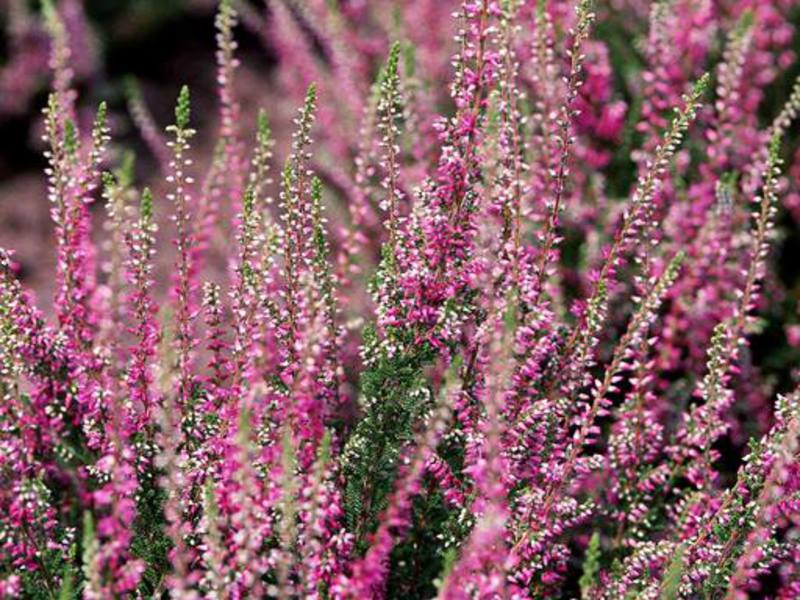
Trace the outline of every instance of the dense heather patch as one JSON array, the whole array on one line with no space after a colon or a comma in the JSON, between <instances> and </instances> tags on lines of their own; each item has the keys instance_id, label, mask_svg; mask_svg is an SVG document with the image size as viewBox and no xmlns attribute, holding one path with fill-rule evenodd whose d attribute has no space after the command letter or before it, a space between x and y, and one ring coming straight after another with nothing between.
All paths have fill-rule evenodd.
<instances>
[{"instance_id":1,"label":"dense heather patch","mask_svg":"<svg viewBox=\"0 0 800 600\"><path fill-rule=\"evenodd\" d=\"M105 103L88 123L75 82L93 61L80 1L44 2L41 16L12 0L8 19L17 35L0 86L27 60L38 66L43 42L27 48L24 35L47 31L51 88L42 123L56 260L55 298L37 300L20 282L12 251L0 252L0 598L586 598L584 599L800 597L800 393L792 367L766 378L750 349L763 313L783 294L772 257L782 215L799 209L792 130L800 105L800 82L774 112L770 94L792 62L791 2L670 0L618 2L493 0L380 2L274 1L266 13L246 1L220 0L216 15L218 122L213 156L197 167L190 88L180 89L171 126L161 128L134 81L128 84L128 109L163 179L151 189L138 185L133 155L113 143ZM279 62L276 81L285 99L250 122L235 85L239 66L235 33L240 23L267 39ZM641 36L637 68L615 73L604 33L616 28ZM292 138L273 133L270 119L295 103ZM172 265L170 281L157 281L156 256L165 251ZM221 270L210 258L221 251L227 260Z\"/></svg>"}]
</instances>

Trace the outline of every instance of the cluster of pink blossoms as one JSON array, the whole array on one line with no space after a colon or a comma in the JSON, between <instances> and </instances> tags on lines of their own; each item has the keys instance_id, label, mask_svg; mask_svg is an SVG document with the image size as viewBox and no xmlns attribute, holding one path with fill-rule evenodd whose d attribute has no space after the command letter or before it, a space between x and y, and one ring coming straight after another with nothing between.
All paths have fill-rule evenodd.
<instances>
[{"instance_id":1,"label":"cluster of pink blossoms","mask_svg":"<svg viewBox=\"0 0 800 600\"><path fill-rule=\"evenodd\" d=\"M4 90L26 60L49 64L53 86L44 115L48 189L57 259L55 299L46 307L18 280L13 252L0 249L0 598L376 598L509 599L577 597L593 599L800 597L800 395L796 372L767 377L750 344L772 299L785 293L772 268L783 204L797 213L797 164L785 166L800 105L800 82L786 86L784 71L793 64L792 1L625 0L558 2L542 0L268 1L266 10L238 0L220 0L216 16L218 128L213 158L195 165L190 91L181 87L172 125L159 128L134 85L128 107L165 180L140 189L132 156L113 144L104 103L90 128L82 126L75 77L90 67L87 25L78 0L45 1L41 21L21 2L11 1L12 59L0 74ZM236 29L241 22L277 51L282 104L249 122L239 96ZM619 42L640 39L632 69L617 73ZM49 58L23 51L29 37L50 34ZM291 103L291 139L273 139L271 122L283 119ZM172 281L157 282L157 254L172 260ZM789 89L772 115L771 90L781 83ZM106 206L103 231L97 231L95 202ZM216 270L211 257L222 247L228 263Z\"/></svg>"}]
</instances>

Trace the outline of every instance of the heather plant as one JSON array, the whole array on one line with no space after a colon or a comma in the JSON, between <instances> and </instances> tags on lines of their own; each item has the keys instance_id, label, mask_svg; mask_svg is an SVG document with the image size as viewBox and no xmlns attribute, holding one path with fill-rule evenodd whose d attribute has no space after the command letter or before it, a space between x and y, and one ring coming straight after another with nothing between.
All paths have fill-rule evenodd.
<instances>
[{"instance_id":1,"label":"heather plant","mask_svg":"<svg viewBox=\"0 0 800 600\"><path fill-rule=\"evenodd\" d=\"M800 80L775 102L792 61L792 2L465 0L461 2L268 2L268 13L238 0L219 0L216 19L217 124L211 157L199 155L191 90L179 87L172 124L160 127L134 79L126 83L128 109L158 172L144 177L133 153L114 143L105 102L88 123L75 78L82 68L71 22L79 2L44 2L40 20L18 1L11 22L48 33L52 85L42 125L56 267L56 297L39 299L21 280L12 250L0 252L0 598L567 598L571 599L800 597L800 392L794 368L769 374L752 348L764 315L785 292L776 273L775 251L797 192L794 121L800 111ZM263 35L277 50L282 101L251 116L239 99L237 33L240 22ZM618 42L627 35L641 39L633 68L619 72ZM293 115L290 135L278 127L289 104Z\"/></svg>"}]
</instances>

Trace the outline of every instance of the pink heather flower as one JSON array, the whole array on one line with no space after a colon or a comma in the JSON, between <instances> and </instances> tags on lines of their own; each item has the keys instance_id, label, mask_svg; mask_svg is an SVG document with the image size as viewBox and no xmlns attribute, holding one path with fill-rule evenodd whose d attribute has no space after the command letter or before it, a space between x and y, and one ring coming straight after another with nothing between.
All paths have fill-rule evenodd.
<instances>
[{"instance_id":1,"label":"pink heather flower","mask_svg":"<svg viewBox=\"0 0 800 600\"><path fill-rule=\"evenodd\" d=\"M44 2L41 19L20 0L6 0L9 54L0 76L0 112L19 109L36 92L36 75L49 67L53 84L43 119L47 186L54 236L54 298L37 303L10 251L0 252L0 596L226 598L593 598L794 598L800 594L799 393L778 394L797 374L788 363L800 342L795 315L777 323L777 307L795 301L773 267L784 207L798 213L794 120L800 113L800 82L787 90L788 102L767 121L794 59L791 0L570 3L530 0L368 1L192 2L193 10L216 11L216 105L211 143L194 144L188 87L180 90L173 124L162 134L135 84L127 91L130 115L161 170L165 185L139 191L131 158L110 147L105 103L89 128L77 84L89 88L100 57L80 1ZM239 22L275 53L277 92L254 119L240 89ZM171 262L171 282L159 281L155 250ZM763 359L781 329L780 351ZM194 162L209 165L196 184ZM274 160L286 165L273 182ZM99 196L108 210L92 210Z\"/></svg>"}]
</instances>

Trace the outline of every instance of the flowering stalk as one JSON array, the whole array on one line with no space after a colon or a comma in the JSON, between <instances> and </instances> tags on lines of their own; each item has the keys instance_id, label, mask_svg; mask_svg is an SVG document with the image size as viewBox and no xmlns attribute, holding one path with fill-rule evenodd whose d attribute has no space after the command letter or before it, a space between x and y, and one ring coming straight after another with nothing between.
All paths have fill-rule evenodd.
<instances>
[{"instance_id":1,"label":"flowering stalk","mask_svg":"<svg viewBox=\"0 0 800 600\"><path fill-rule=\"evenodd\" d=\"M235 55L237 45L233 33L238 21L238 15L231 0L220 0L215 20L217 49L216 53L217 67L217 90L220 114L218 139L211 164L202 183L197 222L197 243L194 254L195 262L199 264L203 252L212 239L221 209L236 218L241 211L240 203L243 194L246 168L239 129L240 114L241 110L234 88L234 74L240 63Z\"/></svg>"},{"instance_id":2,"label":"flowering stalk","mask_svg":"<svg viewBox=\"0 0 800 600\"><path fill-rule=\"evenodd\" d=\"M282 199L284 212L283 218L284 222L283 233L285 237L284 270L286 314L286 345L289 352L291 364L296 354L296 345L300 305L300 280L305 261L309 260L310 248L309 241L313 235L309 209L310 199L310 188L308 163L309 155L307 148L311 141L310 134L316 107L316 88L313 84L308 89L304 105L296 122L298 129L293 136L292 151L284 169Z\"/></svg>"},{"instance_id":3,"label":"flowering stalk","mask_svg":"<svg viewBox=\"0 0 800 600\"><path fill-rule=\"evenodd\" d=\"M542 237L541 248L536 269L536 276L538 283L538 292L533 295L537 300L548 274L547 267L553 261L552 250L555 242L568 172L569 150L575 141L572 135L572 123L578 114L574 107L581 83L580 79L584 57L583 44L588 39L595 16L591 0L581 0L576 7L576 16L577 24L572 35L573 39L572 46L568 53L570 64L569 74L566 79L566 96L559 116L555 124L557 130L556 153L558 157L552 183L552 199L548 199L549 212Z\"/></svg>"},{"instance_id":4,"label":"flowering stalk","mask_svg":"<svg viewBox=\"0 0 800 600\"><path fill-rule=\"evenodd\" d=\"M740 292L735 313L730 323L720 323L715 329L709 352L707 373L700 386L699 391L705 401L702 405L690 407L690 417L678 433L680 443L679 450L673 454L677 460L692 459L688 474L689 479L698 486L706 484L714 475L711 464L715 455L712 451L710 441L719 437L727 429L720 418L733 402L733 396L728 384L741 348L745 343L744 337L749 316L755 306L764 272L764 266L769 250L769 238L776 212L777 192L776 186L781 162L779 155L781 137L776 134L771 141L769 156L764 177L764 186L761 197L754 200L760 205L755 220L744 287ZM704 449L697 459L691 454L690 449L696 446Z\"/></svg>"},{"instance_id":5,"label":"flowering stalk","mask_svg":"<svg viewBox=\"0 0 800 600\"><path fill-rule=\"evenodd\" d=\"M190 115L189 87L182 86L175 109L175 124L168 127L167 131L173 134L174 140L168 143L173 155L170 165L170 174L166 179L172 186L172 190L167 196L174 206L172 218L176 228L176 235L174 242L178 256L172 292L174 302L176 367L178 387L177 393L181 407L189 406L193 385L192 363L193 341L193 322L195 315L194 295L195 291L195 266L192 259L192 252L195 242L191 224L191 212L192 204L189 189L192 179L186 172L192 161L186 156L189 149L189 142L196 132L189 127Z\"/></svg>"},{"instance_id":6,"label":"flowering stalk","mask_svg":"<svg viewBox=\"0 0 800 600\"><path fill-rule=\"evenodd\" d=\"M129 297L130 313L135 320L132 330L137 343L130 348L130 360L127 372L127 385L129 398L135 415L134 432L147 429L153 424L155 401L153 386L153 361L156 356L160 335L160 329L156 321L157 310L152 295L152 263L154 254L156 228L153 219L153 199L150 191L146 188L142 193L138 220L126 237L128 252L127 268L129 281L134 290Z\"/></svg>"},{"instance_id":7,"label":"flowering stalk","mask_svg":"<svg viewBox=\"0 0 800 600\"><path fill-rule=\"evenodd\" d=\"M516 591L508 585L508 571L514 562L508 544L505 528L510 516L508 501L509 482L505 476L509 470L502 449L504 424L501 419L503 399L510 380L510 344L516 324L515 305L502 299L493 307L485 329L482 352L486 354L485 361L497 361L485 383L484 404L485 412L477 429L482 437L480 457L464 471L475 484L476 492L470 508L476 515L476 521L468 539L464 542L461 554L441 587L439 597L445 599L477 597L507 596Z\"/></svg>"},{"instance_id":8,"label":"flowering stalk","mask_svg":"<svg viewBox=\"0 0 800 600\"><path fill-rule=\"evenodd\" d=\"M695 117L700 100L708 84L708 76L704 76L694 87L691 93L683 97L683 108L676 108L675 116L661 143L656 148L653 160L649 164L646 174L638 180L629 206L624 214L623 221L616 233L611 246L605 253L605 260L599 272L593 276L593 289L580 318L578 326L574 327L563 351L558 373L564 373L564 367L571 366L565 370L567 377L561 388L565 390L572 386L570 373L580 373L587 365L585 361L590 359L589 350L596 340L595 335L606 317L609 287L614 281L619 268L624 264L625 254L652 226L652 201L671 159L689 126Z\"/></svg>"},{"instance_id":9,"label":"flowering stalk","mask_svg":"<svg viewBox=\"0 0 800 600\"><path fill-rule=\"evenodd\" d=\"M43 0L42 5L42 11L46 28L51 40L51 46L49 66L53 74L53 92L56 97L56 103L64 110L63 118L74 119L75 92L72 87L74 73L69 63L72 56L67 31L63 19L54 6L52 0Z\"/></svg>"},{"instance_id":10,"label":"flowering stalk","mask_svg":"<svg viewBox=\"0 0 800 600\"><path fill-rule=\"evenodd\" d=\"M102 267L107 276L106 287L104 299L107 303L107 317L98 324L98 343L109 346L109 352L115 364L119 364L120 356L113 330L114 324L124 319L124 290L125 284L124 259L125 236L128 230L127 214L132 193L134 158L133 154L126 154L121 165L114 173L106 172L102 175L102 194L105 201L108 218L105 228L110 239L106 248L107 254L107 261Z\"/></svg>"}]
</instances>

